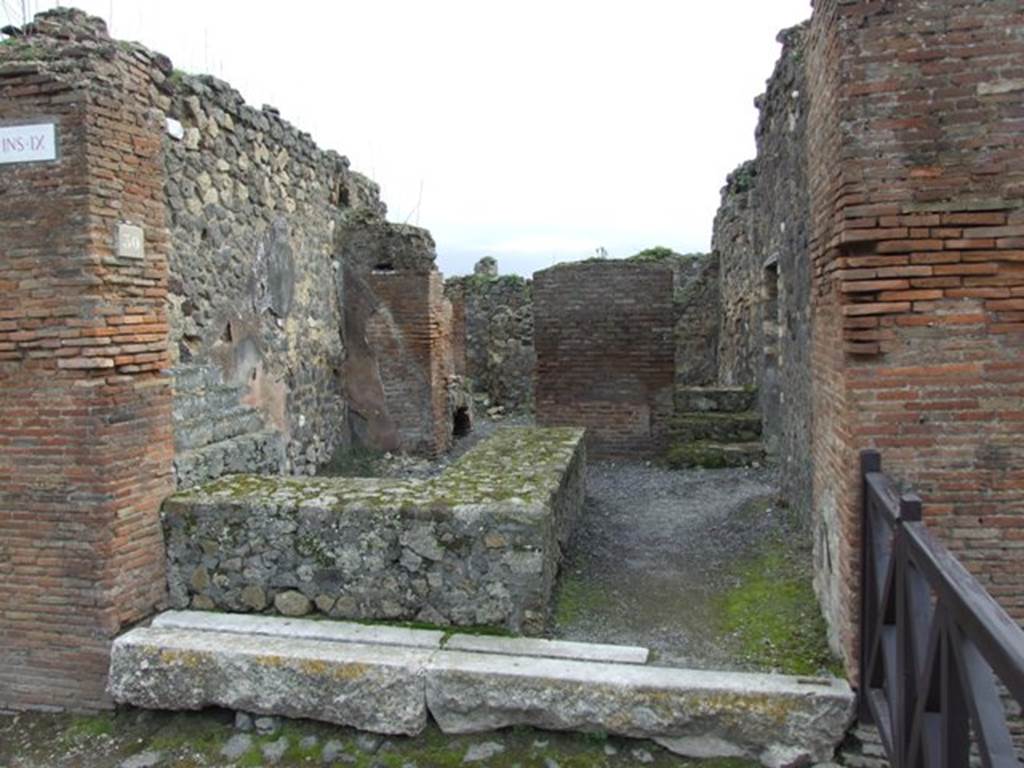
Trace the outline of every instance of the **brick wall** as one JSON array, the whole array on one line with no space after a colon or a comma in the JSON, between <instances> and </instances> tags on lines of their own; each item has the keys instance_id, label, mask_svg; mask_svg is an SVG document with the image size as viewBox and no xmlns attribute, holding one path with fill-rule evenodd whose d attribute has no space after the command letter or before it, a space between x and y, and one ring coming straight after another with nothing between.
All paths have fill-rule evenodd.
<instances>
[{"instance_id":1,"label":"brick wall","mask_svg":"<svg viewBox=\"0 0 1024 768\"><path fill-rule=\"evenodd\" d=\"M414 227L390 223L359 210L342 220L337 253L344 263L343 302L345 309L344 335L347 354L341 373L353 423L355 440L378 450L403 450L432 456L448 450L452 441L452 420L449 385L454 372L452 345L452 308L444 296L443 276L436 270L434 242L427 231Z\"/></svg>"},{"instance_id":2,"label":"brick wall","mask_svg":"<svg viewBox=\"0 0 1024 768\"><path fill-rule=\"evenodd\" d=\"M125 54L111 43L95 59L61 48L48 34L72 39L90 32L86 18L75 13L58 22L44 16L37 24L31 55L17 43L0 51L0 121L51 120L58 126L58 161L0 166L0 582L0 708L107 707L104 690L109 643L120 628L144 617L164 600L163 550L157 509L171 487L170 386L159 371L167 367L167 234L164 218L160 148L163 121L149 109L154 62ZM120 221L141 225L145 232L145 260L123 259L114 255L114 231Z\"/></svg>"},{"instance_id":3,"label":"brick wall","mask_svg":"<svg viewBox=\"0 0 1024 768\"><path fill-rule=\"evenodd\" d=\"M855 653L858 551L856 453L862 447L879 447L890 472L920 490L931 525L1017 620L1024 620L1024 449L1020 436L1024 417L1024 68L1024 10L1017 1L1000 0L929 4L917 2L840 2L820 1L813 17L808 62L810 105L808 140L814 279L814 493L817 528L818 584L836 642L851 663Z\"/></svg>"},{"instance_id":4,"label":"brick wall","mask_svg":"<svg viewBox=\"0 0 1024 768\"><path fill-rule=\"evenodd\" d=\"M452 422L448 407L447 382L453 371L450 352L451 334L451 314L443 295L443 279L439 272L395 272L371 272L368 285L383 307L368 326L367 338L376 350L388 409L397 425L402 447L413 452L434 455L447 451L452 441Z\"/></svg>"},{"instance_id":5,"label":"brick wall","mask_svg":"<svg viewBox=\"0 0 1024 768\"><path fill-rule=\"evenodd\" d=\"M588 450L593 455L653 454L663 448L663 431L671 411L675 364L673 288L673 268L664 264L622 261L597 261L560 265L534 274L534 315L537 362L535 389L536 418L541 425L576 425L588 428Z\"/></svg>"}]
</instances>

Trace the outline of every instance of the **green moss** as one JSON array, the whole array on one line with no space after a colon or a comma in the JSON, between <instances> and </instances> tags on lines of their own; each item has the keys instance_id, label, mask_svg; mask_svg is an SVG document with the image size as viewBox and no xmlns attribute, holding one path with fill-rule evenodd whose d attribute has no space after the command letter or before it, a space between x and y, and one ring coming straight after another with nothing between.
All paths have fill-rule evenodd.
<instances>
[{"instance_id":1,"label":"green moss","mask_svg":"<svg viewBox=\"0 0 1024 768\"><path fill-rule=\"evenodd\" d=\"M649 262L659 262L674 258L679 255L670 248L662 246L655 246L641 251L628 258L630 261Z\"/></svg>"},{"instance_id":2,"label":"green moss","mask_svg":"<svg viewBox=\"0 0 1024 768\"><path fill-rule=\"evenodd\" d=\"M262 753L259 746L253 746L234 763L240 768L258 768L264 765Z\"/></svg>"},{"instance_id":3,"label":"green moss","mask_svg":"<svg viewBox=\"0 0 1024 768\"><path fill-rule=\"evenodd\" d=\"M93 715L83 715L74 717L64 733L64 738L70 741L81 741L112 734L114 730L114 713L101 713Z\"/></svg>"},{"instance_id":4,"label":"green moss","mask_svg":"<svg viewBox=\"0 0 1024 768\"><path fill-rule=\"evenodd\" d=\"M583 429L516 427L499 429L491 438L480 443L449 466L441 475L426 480L341 477L291 478L243 475L229 476L171 497L168 509L187 510L191 503L214 503L229 500L276 504L281 508L297 509L304 504L314 504L340 512L347 510L445 510L461 505L511 502L517 510L547 503L581 444Z\"/></svg>"},{"instance_id":5,"label":"green moss","mask_svg":"<svg viewBox=\"0 0 1024 768\"><path fill-rule=\"evenodd\" d=\"M731 635L744 659L756 666L775 669L786 674L813 675L826 671L842 676L842 669L828 648L825 624L811 584L809 569L809 552L793 553L792 548L780 542L770 543L758 557L743 564L736 572L737 584L722 595L717 606L722 629Z\"/></svg>"},{"instance_id":6,"label":"green moss","mask_svg":"<svg viewBox=\"0 0 1024 768\"><path fill-rule=\"evenodd\" d=\"M721 450L700 442L680 442L671 446L666 455L666 461L669 467L675 469L695 467L714 469L726 468L730 465L726 456Z\"/></svg>"},{"instance_id":7,"label":"green moss","mask_svg":"<svg viewBox=\"0 0 1024 768\"><path fill-rule=\"evenodd\" d=\"M151 737L148 748L167 753L182 749L198 752L211 758L217 756L226 738L231 732L228 726L215 720L197 718L191 713L179 712L168 715L169 720Z\"/></svg>"},{"instance_id":8,"label":"green moss","mask_svg":"<svg viewBox=\"0 0 1024 768\"><path fill-rule=\"evenodd\" d=\"M577 574L573 572L566 571L561 580L555 600L554 615L556 623L563 626L571 624L590 614L601 611L607 603L609 599L608 595L597 585L586 581Z\"/></svg>"}]
</instances>

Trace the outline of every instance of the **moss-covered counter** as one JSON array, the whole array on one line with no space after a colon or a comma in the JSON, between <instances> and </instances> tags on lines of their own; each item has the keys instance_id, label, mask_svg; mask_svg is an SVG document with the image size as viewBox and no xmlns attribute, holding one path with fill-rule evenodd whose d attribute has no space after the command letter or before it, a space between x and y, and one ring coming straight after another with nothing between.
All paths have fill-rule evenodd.
<instances>
[{"instance_id":1,"label":"moss-covered counter","mask_svg":"<svg viewBox=\"0 0 1024 768\"><path fill-rule=\"evenodd\" d=\"M241 475L226 478L170 497L163 506L171 600L174 607L301 614L314 610L338 618L410 620L442 625L497 626L529 634L541 632L548 621L551 593L564 545L583 501L583 430L572 428L504 428L468 452L437 477L426 479L334 478L303 479Z\"/></svg>"}]
</instances>

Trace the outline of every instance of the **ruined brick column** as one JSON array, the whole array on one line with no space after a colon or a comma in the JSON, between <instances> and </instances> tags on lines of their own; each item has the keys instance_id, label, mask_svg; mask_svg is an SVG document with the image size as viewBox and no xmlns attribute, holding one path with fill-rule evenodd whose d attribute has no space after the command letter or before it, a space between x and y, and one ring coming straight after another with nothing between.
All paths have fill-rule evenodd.
<instances>
[{"instance_id":1,"label":"ruined brick column","mask_svg":"<svg viewBox=\"0 0 1024 768\"><path fill-rule=\"evenodd\" d=\"M167 234L164 221L161 160L162 113L151 109L154 64L113 44L98 21L72 11L55 11L38 17L31 35L0 49L0 127L16 122L38 127L17 129L26 136L53 126L56 152L22 162L9 151L0 165L0 708L96 708L110 705L104 691L110 641L122 628L149 615L165 598L159 504L172 490L171 394L167 377Z\"/></svg>"},{"instance_id":2,"label":"ruined brick column","mask_svg":"<svg viewBox=\"0 0 1024 768\"><path fill-rule=\"evenodd\" d=\"M888 471L921 492L929 523L1015 618L1024 620L1024 251L1024 110L1024 10L1016 0L977 0L932 4L900 0L819 0L812 22L807 67L809 81L808 160L812 214L814 414L813 444L817 582L835 642L852 671L856 657L859 537L857 455L862 448L879 448Z\"/></svg>"}]
</instances>

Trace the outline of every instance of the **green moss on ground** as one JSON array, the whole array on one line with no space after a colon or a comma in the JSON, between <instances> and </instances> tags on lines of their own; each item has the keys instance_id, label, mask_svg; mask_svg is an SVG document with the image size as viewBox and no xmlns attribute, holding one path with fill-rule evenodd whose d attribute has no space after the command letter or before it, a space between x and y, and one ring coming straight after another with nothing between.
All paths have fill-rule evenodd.
<instances>
[{"instance_id":1,"label":"green moss on ground","mask_svg":"<svg viewBox=\"0 0 1024 768\"><path fill-rule=\"evenodd\" d=\"M65 740L72 742L78 742L98 737L113 734L115 726L113 713L101 713L93 715L80 715L73 718L63 734Z\"/></svg>"},{"instance_id":2,"label":"green moss on ground","mask_svg":"<svg viewBox=\"0 0 1024 768\"><path fill-rule=\"evenodd\" d=\"M318 471L318 476L349 477L376 477L379 473L384 453L361 447L355 447L345 448L339 447L334 453L328 463Z\"/></svg>"},{"instance_id":3,"label":"green moss on ground","mask_svg":"<svg viewBox=\"0 0 1024 768\"><path fill-rule=\"evenodd\" d=\"M669 468L676 469L698 467L712 469L720 469L729 467L728 458L722 450L716 446L710 446L702 442L679 442L670 446L666 454L666 462Z\"/></svg>"},{"instance_id":4,"label":"green moss on ground","mask_svg":"<svg viewBox=\"0 0 1024 768\"><path fill-rule=\"evenodd\" d=\"M565 768L620 768L637 764L636 750L648 752L651 768L754 768L755 763L736 759L690 760L676 756L651 742L626 739L601 733L584 734L541 731L523 726L486 733L446 736L433 724L416 737L378 737L365 747L366 734L323 722L283 719L279 730L269 735L249 733L253 746L231 765L241 768L269 765L262 748L286 738L287 746L277 765L286 768L323 764L323 747L330 741L338 742L342 755L333 764L345 764L361 768L402 768L411 764L433 768L457 768L463 765L468 748L487 741L499 742L505 750L478 764L496 768L542 768L553 763ZM210 710L199 712L147 712L127 707L118 712L78 718L64 714L24 713L13 719L0 715L0 765L88 765L97 768L115 768L130 756L153 750L162 752L161 765L178 768L228 764L220 753L225 743L236 733L230 711ZM94 737L71 743L54 740L53 733L84 733ZM315 743L302 746L302 742L312 736Z\"/></svg>"},{"instance_id":5,"label":"green moss on ground","mask_svg":"<svg viewBox=\"0 0 1024 768\"><path fill-rule=\"evenodd\" d=\"M575 623L587 615L600 612L605 609L609 601L609 596L598 584L584 580L581 576L570 570L566 570L560 581L554 604L554 619L557 626L565 626Z\"/></svg>"},{"instance_id":6,"label":"green moss on ground","mask_svg":"<svg viewBox=\"0 0 1024 768\"><path fill-rule=\"evenodd\" d=\"M756 557L741 564L736 571L736 584L719 598L717 607L722 629L730 635L744 661L758 667L775 669L783 673L798 675L815 675L827 672L842 677L843 670L828 647L825 622L812 587L809 566L811 559L809 552L794 552L792 547L780 542L771 542Z\"/></svg>"}]
</instances>

